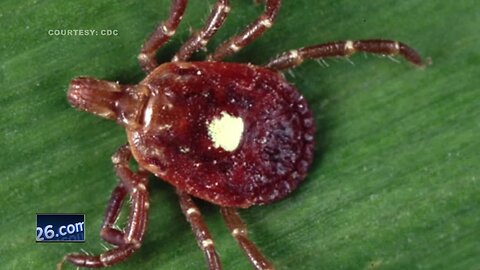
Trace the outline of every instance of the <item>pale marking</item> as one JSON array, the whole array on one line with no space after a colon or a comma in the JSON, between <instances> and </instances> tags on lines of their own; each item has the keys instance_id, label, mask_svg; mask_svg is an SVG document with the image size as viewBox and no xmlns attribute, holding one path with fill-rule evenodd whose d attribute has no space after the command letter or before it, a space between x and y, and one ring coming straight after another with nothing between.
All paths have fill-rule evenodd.
<instances>
[{"instance_id":1,"label":"pale marking","mask_svg":"<svg viewBox=\"0 0 480 270\"><path fill-rule=\"evenodd\" d=\"M107 84L109 87L109 91L116 92L120 92L123 90L118 86L120 85L116 82L107 82Z\"/></svg>"},{"instance_id":2,"label":"pale marking","mask_svg":"<svg viewBox=\"0 0 480 270\"><path fill-rule=\"evenodd\" d=\"M106 260L104 252L103 254L100 254L100 260L103 266L108 266Z\"/></svg>"},{"instance_id":3,"label":"pale marking","mask_svg":"<svg viewBox=\"0 0 480 270\"><path fill-rule=\"evenodd\" d=\"M303 57L301 57L298 51L299 50L292 50L289 52L290 56L290 57L293 61L295 65L298 65L302 63L303 61Z\"/></svg>"},{"instance_id":4,"label":"pale marking","mask_svg":"<svg viewBox=\"0 0 480 270\"><path fill-rule=\"evenodd\" d=\"M117 155L113 155L111 158L113 164L115 164L115 165L120 163L121 161L121 160Z\"/></svg>"},{"instance_id":5,"label":"pale marking","mask_svg":"<svg viewBox=\"0 0 480 270\"><path fill-rule=\"evenodd\" d=\"M175 30L170 30L164 25L162 25L162 31L165 35L170 37L174 35L175 34Z\"/></svg>"},{"instance_id":6,"label":"pale marking","mask_svg":"<svg viewBox=\"0 0 480 270\"><path fill-rule=\"evenodd\" d=\"M180 146L179 149L181 153L188 153L190 150L190 148L184 146Z\"/></svg>"},{"instance_id":7,"label":"pale marking","mask_svg":"<svg viewBox=\"0 0 480 270\"><path fill-rule=\"evenodd\" d=\"M113 118L117 115L114 112L108 109L104 108L96 108L103 111L94 111L93 113L101 117L106 118Z\"/></svg>"},{"instance_id":8,"label":"pale marking","mask_svg":"<svg viewBox=\"0 0 480 270\"><path fill-rule=\"evenodd\" d=\"M149 202L145 202L144 206L147 210L149 208L150 204Z\"/></svg>"},{"instance_id":9,"label":"pale marking","mask_svg":"<svg viewBox=\"0 0 480 270\"><path fill-rule=\"evenodd\" d=\"M215 118L209 123L207 123L208 127L208 134L215 148L219 148L220 147L227 151L234 151L238 146L241 140L244 129L244 123L242 118L233 116L224 111L223 110L220 117Z\"/></svg>"},{"instance_id":10,"label":"pale marking","mask_svg":"<svg viewBox=\"0 0 480 270\"><path fill-rule=\"evenodd\" d=\"M130 243L133 244L136 249L140 248L141 247L141 243L137 240L136 239L132 239Z\"/></svg>"},{"instance_id":11,"label":"pale marking","mask_svg":"<svg viewBox=\"0 0 480 270\"><path fill-rule=\"evenodd\" d=\"M175 55L172 59L171 61L174 62L178 62L179 60L178 56Z\"/></svg>"},{"instance_id":12,"label":"pale marking","mask_svg":"<svg viewBox=\"0 0 480 270\"><path fill-rule=\"evenodd\" d=\"M221 4L223 5L219 6L224 9L222 10L226 13L229 13L231 9L230 6L226 5Z\"/></svg>"},{"instance_id":13,"label":"pale marking","mask_svg":"<svg viewBox=\"0 0 480 270\"><path fill-rule=\"evenodd\" d=\"M188 208L186 212L186 215L189 216L195 213L195 214L199 214L199 213L196 209L192 207L193 208Z\"/></svg>"},{"instance_id":14,"label":"pale marking","mask_svg":"<svg viewBox=\"0 0 480 270\"><path fill-rule=\"evenodd\" d=\"M151 101L149 100L147 107L145 108L144 115L144 122L146 127L149 127L152 119L153 113L153 105Z\"/></svg>"},{"instance_id":15,"label":"pale marking","mask_svg":"<svg viewBox=\"0 0 480 270\"><path fill-rule=\"evenodd\" d=\"M345 42L345 45L344 50L348 52L347 53L351 54L352 53L355 51L354 44L353 46L353 41L349 40Z\"/></svg>"},{"instance_id":16,"label":"pale marking","mask_svg":"<svg viewBox=\"0 0 480 270\"><path fill-rule=\"evenodd\" d=\"M290 57L294 59L298 58L299 54L298 55L298 50L291 50L290 53Z\"/></svg>"},{"instance_id":17,"label":"pale marking","mask_svg":"<svg viewBox=\"0 0 480 270\"><path fill-rule=\"evenodd\" d=\"M267 28L271 28L273 24L272 25L272 21L268 19L264 19L260 21L260 24L266 27Z\"/></svg>"},{"instance_id":18,"label":"pale marking","mask_svg":"<svg viewBox=\"0 0 480 270\"><path fill-rule=\"evenodd\" d=\"M157 128L157 130L161 131L166 130L171 128L173 126L170 124L165 124L163 125L159 125Z\"/></svg>"},{"instance_id":19,"label":"pale marking","mask_svg":"<svg viewBox=\"0 0 480 270\"><path fill-rule=\"evenodd\" d=\"M203 46L205 46L208 42L208 40L201 38L203 39L200 39L199 43Z\"/></svg>"},{"instance_id":20,"label":"pale marking","mask_svg":"<svg viewBox=\"0 0 480 270\"><path fill-rule=\"evenodd\" d=\"M285 188L289 191L291 191L291 188L289 183L288 182L284 182L284 184Z\"/></svg>"},{"instance_id":21,"label":"pale marking","mask_svg":"<svg viewBox=\"0 0 480 270\"><path fill-rule=\"evenodd\" d=\"M180 63L175 63L175 65L181 69L185 69L196 68L196 67L193 63L189 62L178 62ZM170 95L166 95L169 97L173 94L168 94ZM180 77L179 75L178 77Z\"/></svg>"},{"instance_id":22,"label":"pale marking","mask_svg":"<svg viewBox=\"0 0 480 270\"><path fill-rule=\"evenodd\" d=\"M240 49L241 48L233 43L230 45L230 49L235 52L239 51Z\"/></svg>"},{"instance_id":23,"label":"pale marking","mask_svg":"<svg viewBox=\"0 0 480 270\"><path fill-rule=\"evenodd\" d=\"M246 235L246 233L244 229L235 228L232 232L232 236L236 237L238 235Z\"/></svg>"},{"instance_id":24,"label":"pale marking","mask_svg":"<svg viewBox=\"0 0 480 270\"><path fill-rule=\"evenodd\" d=\"M139 186L138 187L142 190L146 190L146 186L142 183L141 183L137 185Z\"/></svg>"},{"instance_id":25,"label":"pale marking","mask_svg":"<svg viewBox=\"0 0 480 270\"><path fill-rule=\"evenodd\" d=\"M137 58L138 58L138 60L142 62L146 62L149 58L147 54L143 53L140 53Z\"/></svg>"},{"instance_id":26,"label":"pale marking","mask_svg":"<svg viewBox=\"0 0 480 270\"><path fill-rule=\"evenodd\" d=\"M213 239L205 239L207 240L203 240L201 243L202 247L205 248L214 244L212 240Z\"/></svg>"},{"instance_id":27,"label":"pale marking","mask_svg":"<svg viewBox=\"0 0 480 270\"><path fill-rule=\"evenodd\" d=\"M395 41L394 44L395 53L398 54L400 50L400 47L399 42Z\"/></svg>"}]
</instances>

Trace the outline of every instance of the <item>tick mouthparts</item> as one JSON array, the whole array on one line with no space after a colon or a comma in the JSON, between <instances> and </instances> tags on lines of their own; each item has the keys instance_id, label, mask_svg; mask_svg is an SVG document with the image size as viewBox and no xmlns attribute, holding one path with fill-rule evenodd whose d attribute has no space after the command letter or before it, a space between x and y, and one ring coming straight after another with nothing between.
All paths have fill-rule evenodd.
<instances>
[{"instance_id":1,"label":"tick mouthparts","mask_svg":"<svg viewBox=\"0 0 480 270\"><path fill-rule=\"evenodd\" d=\"M81 110L86 111L105 118L115 120L117 117L115 102L118 100L122 93L122 86L115 82L105 81L87 77L79 77L72 80L68 89L67 98L69 102L72 106Z\"/></svg>"}]
</instances>

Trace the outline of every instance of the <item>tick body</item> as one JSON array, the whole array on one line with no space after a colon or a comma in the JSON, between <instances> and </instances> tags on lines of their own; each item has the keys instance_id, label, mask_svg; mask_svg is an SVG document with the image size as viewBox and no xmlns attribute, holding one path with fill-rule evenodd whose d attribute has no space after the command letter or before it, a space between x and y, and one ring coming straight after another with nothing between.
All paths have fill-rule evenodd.
<instances>
[{"instance_id":1,"label":"tick body","mask_svg":"<svg viewBox=\"0 0 480 270\"><path fill-rule=\"evenodd\" d=\"M243 64L208 62L195 62L191 63L177 62L162 65L148 76L142 83L151 89L149 100L145 102L140 128L127 131L132 152L136 160L146 169L180 189L194 196L222 206L245 208L255 204L265 204L282 198L293 190L305 176L312 159L314 128L312 115L303 97L278 74L268 69Z\"/></svg>"},{"instance_id":2,"label":"tick body","mask_svg":"<svg viewBox=\"0 0 480 270\"><path fill-rule=\"evenodd\" d=\"M154 57L156 52L175 32L186 6L186 0L173 0L169 18L160 24L144 45L138 58L141 66L149 74L138 85L126 85L85 77L73 79L68 92L68 101L75 107L114 121L125 127L129 143L122 147L111 157L119 182L112 193L100 234L103 239L116 247L97 256L73 253L66 255L56 268L61 268L63 261L85 267L101 267L113 265L125 259L141 246L146 227L149 207L147 177L150 173L174 186L178 195L182 211L191 225L200 248L204 253L209 269L221 269L220 260L209 232L191 196L208 201L221 207L221 212L231 233L256 269L274 269L273 265L248 238L246 227L234 209L270 203L283 198L293 191L305 177L313 157L315 125L313 117L308 105L297 89L286 81L279 71L297 66L305 60L328 57L348 56L358 51L389 55L399 54L415 65L424 65L417 53L403 43L385 40L340 41L296 49L279 55L264 66L222 62L223 58L239 50L260 36L264 31L272 26L280 5L280 0L265 0L266 10L243 31L225 42L202 62L187 62L190 56L205 45L223 23L230 10L227 0L218 0L214 6L205 26L189 38L169 63L158 65ZM132 200L127 227L121 231L115 224L123 202L127 196ZM128 165L132 155L139 165L139 171L133 172Z\"/></svg>"}]
</instances>

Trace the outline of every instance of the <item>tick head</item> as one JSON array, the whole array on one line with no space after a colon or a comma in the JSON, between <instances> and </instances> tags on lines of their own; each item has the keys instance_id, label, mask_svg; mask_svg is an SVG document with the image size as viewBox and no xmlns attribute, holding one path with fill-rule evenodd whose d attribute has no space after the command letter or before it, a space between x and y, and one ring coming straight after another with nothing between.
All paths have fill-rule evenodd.
<instances>
[{"instance_id":1,"label":"tick head","mask_svg":"<svg viewBox=\"0 0 480 270\"><path fill-rule=\"evenodd\" d=\"M81 110L89 112L104 118L114 120L127 127L133 128L138 126L137 120L140 110L148 95L148 90L145 86L139 85L121 85L115 82L105 81L87 77L79 77L72 80L68 89L67 98L70 104L74 107Z\"/></svg>"},{"instance_id":2,"label":"tick head","mask_svg":"<svg viewBox=\"0 0 480 270\"><path fill-rule=\"evenodd\" d=\"M79 77L72 80L68 89L67 98L70 104L74 107L81 110L86 111L105 118L115 120L117 116L115 105L116 100L121 96L122 88L119 84L113 82L105 81L87 77Z\"/></svg>"}]
</instances>

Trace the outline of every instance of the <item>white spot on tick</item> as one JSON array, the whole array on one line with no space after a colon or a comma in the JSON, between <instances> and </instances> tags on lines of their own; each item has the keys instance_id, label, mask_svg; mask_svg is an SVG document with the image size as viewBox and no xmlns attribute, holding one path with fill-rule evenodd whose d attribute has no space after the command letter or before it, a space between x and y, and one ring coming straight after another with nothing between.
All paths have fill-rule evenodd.
<instances>
[{"instance_id":1,"label":"white spot on tick","mask_svg":"<svg viewBox=\"0 0 480 270\"><path fill-rule=\"evenodd\" d=\"M106 259L104 254L102 254L98 257L100 258L100 262L101 262L103 266L108 266Z\"/></svg>"},{"instance_id":2,"label":"white spot on tick","mask_svg":"<svg viewBox=\"0 0 480 270\"><path fill-rule=\"evenodd\" d=\"M120 158L116 155L113 155L111 158L113 164L115 164L115 165L120 163L121 162Z\"/></svg>"},{"instance_id":3,"label":"white spot on tick","mask_svg":"<svg viewBox=\"0 0 480 270\"><path fill-rule=\"evenodd\" d=\"M267 28L273 27L272 26L273 24L271 23L273 22L268 19L264 19L260 21L260 24L266 27Z\"/></svg>"},{"instance_id":4,"label":"white spot on tick","mask_svg":"<svg viewBox=\"0 0 480 270\"><path fill-rule=\"evenodd\" d=\"M230 45L230 49L234 52L236 52L240 50L240 47L233 43Z\"/></svg>"},{"instance_id":5,"label":"white spot on tick","mask_svg":"<svg viewBox=\"0 0 480 270\"><path fill-rule=\"evenodd\" d=\"M170 37L174 35L175 34L175 30L172 30L168 29L168 27L164 25L161 26L162 31L165 35Z\"/></svg>"},{"instance_id":6,"label":"white spot on tick","mask_svg":"<svg viewBox=\"0 0 480 270\"><path fill-rule=\"evenodd\" d=\"M233 237L235 237L239 235L243 235L244 236L246 235L246 231L244 229L236 228L234 229L233 229L231 234L232 234Z\"/></svg>"},{"instance_id":7,"label":"white spot on tick","mask_svg":"<svg viewBox=\"0 0 480 270\"><path fill-rule=\"evenodd\" d=\"M397 54L400 50L400 47L399 42L395 41L394 44L394 48L395 52L393 53Z\"/></svg>"},{"instance_id":8,"label":"white spot on tick","mask_svg":"<svg viewBox=\"0 0 480 270\"><path fill-rule=\"evenodd\" d=\"M220 117L214 118L208 125L208 134L213 143L213 145L216 149L220 147L227 151L234 151L238 146L240 142L244 128L244 124L242 118L233 116L224 111L223 110Z\"/></svg>"},{"instance_id":9,"label":"white spot on tick","mask_svg":"<svg viewBox=\"0 0 480 270\"><path fill-rule=\"evenodd\" d=\"M201 243L203 248L207 248L208 246L212 246L214 244L212 240L210 239L205 239L207 240L203 240Z\"/></svg>"},{"instance_id":10,"label":"white spot on tick","mask_svg":"<svg viewBox=\"0 0 480 270\"><path fill-rule=\"evenodd\" d=\"M187 216L189 216L195 213L195 214L199 214L199 213L196 209L192 207L193 208L188 208L186 212Z\"/></svg>"},{"instance_id":11,"label":"white spot on tick","mask_svg":"<svg viewBox=\"0 0 480 270\"><path fill-rule=\"evenodd\" d=\"M352 54L355 50L354 46L353 41L349 40L345 42L345 46L344 49L348 54Z\"/></svg>"},{"instance_id":12,"label":"white spot on tick","mask_svg":"<svg viewBox=\"0 0 480 270\"><path fill-rule=\"evenodd\" d=\"M138 60L142 62L145 62L149 60L149 57L146 55L148 54L142 53L138 55Z\"/></svg>"},{"instance_id":13,"label":"white spot on tick","mask_svg":"<svg viewBox=\"0 0 480 270\"><path fill-rule=\"evenodd\" d=\"M191 149L185 146L180 146L179 149L180 152L183 153L188 153L190 150Z\"/></svg>"},{"instance_id":14,"label":"white spot on tick","mask_svg":"<svg viewBox=\"0 0 480 270\"><path fill-rule=\"evenodd\" d=\"M199 41L199 42L202 46L206 46L206 45L208 42L208 40L206 39L201 38Z\"/></svg>"},{"instance_id":15,"label":"white spot on tick","mask_svg":"<svg viewBox=\"0 0 480 270\"><path fill-rule=\"evenodd\" d=\"M146 186L142 183L141 183L137 186L142 190L146 190Z\"/></svg>"}]
</instances>

